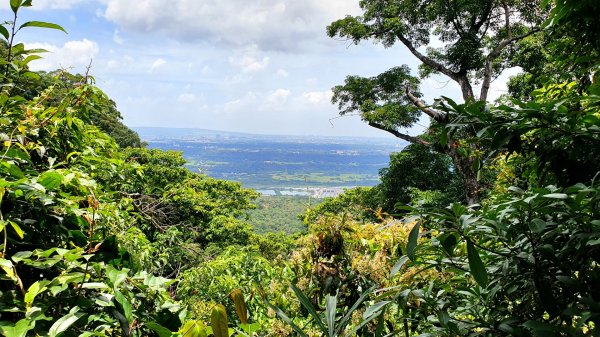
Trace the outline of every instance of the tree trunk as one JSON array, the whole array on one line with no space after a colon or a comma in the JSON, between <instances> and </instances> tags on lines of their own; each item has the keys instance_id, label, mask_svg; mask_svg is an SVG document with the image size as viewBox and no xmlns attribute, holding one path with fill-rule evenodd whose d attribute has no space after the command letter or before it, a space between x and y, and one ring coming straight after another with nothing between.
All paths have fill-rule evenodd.
<instances>
[{"instance_id":1,"label":"tree trunk","mask_svg":"<svg viewBox=\"0 0 600 337\"><path fill-rule=\"evenodd\" d=\"M472 205L478 203L481 197L481 186L477 178L477 171L473 169L474 160L469 157L465 157L457 152L458 144L455 142L450 142L447 149L447 154L451 157L458 172L463 179L467 204Z\"/></svg>"}]
</instances>

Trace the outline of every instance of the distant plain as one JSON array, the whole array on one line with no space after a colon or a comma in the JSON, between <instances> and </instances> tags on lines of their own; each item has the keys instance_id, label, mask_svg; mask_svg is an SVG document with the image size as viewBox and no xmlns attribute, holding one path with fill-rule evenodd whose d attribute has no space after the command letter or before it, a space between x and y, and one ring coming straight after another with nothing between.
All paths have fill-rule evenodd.
<instances>
[{"instance_id":1,"label":"distant plain","mask_svg":"<svg viewBox=\"0 0 600 337\"><path fill-rule=\"evenodd\" d=\"M406 144L393 139L381 138L260 135L195 129L137 128L135 129L151 148L182 151L190 170L203 173L215 178L242 182L244 186L267 192L293 191L299 188L312 188L327 187L342 188L358 186L373 186L379 182L378 171L388 165L390 153L400 151Z\"/></svg>"}]
</instances>

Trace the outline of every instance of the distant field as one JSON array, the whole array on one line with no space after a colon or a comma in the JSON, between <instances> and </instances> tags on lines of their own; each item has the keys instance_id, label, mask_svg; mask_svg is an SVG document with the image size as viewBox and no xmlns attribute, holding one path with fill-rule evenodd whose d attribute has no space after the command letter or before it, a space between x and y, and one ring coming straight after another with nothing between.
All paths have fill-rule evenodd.
<instances>
[{"instance_id":1,"label":"distant field","mask_svg":"<svg viewBox=\"0 0 600 337\"><path fill-rule=\"evenodd\" d=\"M357 185L376 185L379 180L377 175L363 174L353 174L343 173L336 175L330 175L326 173L295 174L282 173L276 173L271 176L274 181L289 183L285 185L292 185L299 182L304 182L310 185L352 186Z\"/></svg>"},{"instance_id":2,"label":"distant field","mask_svg":"<svg viewBox=\"0 0 600 337\"><path fill-rule=\"evenodd\" d=\"M266 190L292 188L373 186L379 182L378 173L380 169L387 166L390 153L399 151L406 145L395 140L362 138L342 138L252 135L201 130L184 129L137 128L140 135L152 148L182 151L188 163L186 167L195 172L200 172L216 178L242 182L245 187Z\"/></svg>"}]
</instances>

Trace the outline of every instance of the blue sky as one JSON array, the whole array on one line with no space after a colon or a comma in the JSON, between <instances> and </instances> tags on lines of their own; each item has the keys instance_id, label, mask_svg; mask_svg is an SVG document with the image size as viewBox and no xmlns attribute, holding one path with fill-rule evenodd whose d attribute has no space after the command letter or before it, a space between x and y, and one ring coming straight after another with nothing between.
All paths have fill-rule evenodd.
<instances>
[{"instance_id":1,"label":"blue sky","mask_svg":"<svg viewBox=\"0 0 600 337\"><path fill-rule=\"evenodd\" d=\"M61 24L69 32L33 29L21 31L16 39L31 47L39 47L52 51L44 59L31 64L34 70L51 70L61 67L81 73L92 60L91 74L97 79L96 84L115 101L128 126L188 127L268 134L370 136L392 137L361 122L358 117L337 118L337 109L330 101L332 87L342 83L347 75L374 76L396 65L407 64L416 69L417 62L403 47L388 48L367 42L358 45L327 38L324 29L332 20L360 13L357 0L170 0L33 0L34 6L21 12L20 22L33 19ZM459 88L442 76L424 80L421 90L429 100L442 95L459 98ZM2 0L0 10L3 20L11 20L7 0ZM497 96L505 90L503 75L492 89L492 95ZM419 133L419 126L410 132Z\"/></svg>"}]
</instances>

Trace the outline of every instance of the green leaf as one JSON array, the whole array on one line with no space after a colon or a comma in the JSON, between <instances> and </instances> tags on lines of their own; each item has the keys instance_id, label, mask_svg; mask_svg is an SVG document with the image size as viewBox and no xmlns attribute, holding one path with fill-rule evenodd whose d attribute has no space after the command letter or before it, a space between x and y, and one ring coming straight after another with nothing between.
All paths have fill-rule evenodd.
<instances>
[{"instance_id":1,"label":"green leaf","mask_svg":"<svg viewBox=\"0 0 600 337\"><path fill-rule=\"evenodd\" d=\"M19 8L20 8L22 1L23 0L10 0L10 6L12 10L15 14L17 13Z\"/></svg>"},{"instance_id":2,"label":"green leaf","mask_svg":"<svg viewBox=\"0 0 600 337\"><path fill-rule=\"evenodd\" d=\"M326 308L325 315L327 324L328 332L328 336L330 337L334 337L335 323L337 304L337 295L335 296L327 295L326 298Z\"/></svg>"},{"instance_id":3,"label":"green leaf","mask_svg":"<svg viewBox=\"0 0 600 337\"><path fill-rule=\"evenodd\" d=\"M532 232L535 233L539 233L543 232L546 228L547 227L547 223L544 221L540 219L536 218L537 219L533 219L529 224L529 227Z\"/></svg>"},{"instance_id":4,"label":"green leaf","mask_svg":"<svg viewBox=\"0 0 600 337\"><path fill-rule=\"evenodd\" d=\"M443 327L447 327L450 320L450 317L447 311L440 311L438 314L438 319L440 323Z\"/></svg>"},{"instance_id":5,"label":"green leaf","mask_svg":"<svg viewBox=\"0 0 600 337\"><path fill-rule=\"evenodd\" d=\"M30 62L35 60L42 59L42 57L38 55L28 55L23 61L24 65L25 64L31 63Z\"/></svg>"},{"instance_id":6,"label":"green leaf","mask_svg":"<svg viewBox=\"0 0 600 337\"><path fill-rule=\"evenodd\" d=\"M211 316L211 325L213 332L214 337L229 337L228 329L228 325L227 316L226 310L224 306L219 303L213 310Z\"/></svg>"},{"instance_id":7,"label":"green leaf","mask_svg":"<svg viewBox=\"0 0 600 337\"><path fill-rule=\"evenodd\" d=\"M47 171L42 174L38 180L38 183L45 187L48 190L52 190L56 188L61 185L64 178L63 175L55 171Z\"/></svg>"},{"instance_id":8,"label":"green leaf","mask_svg":"<svg viewBox=\"0 0 600 337\"><path fill-rule=\"evenodd\" d=\"M270 303L265 299L264 298L265 303L273 310L274 310L277 315L281 319L287 324L291 326L294 331L300 336L303 337L307 337L306 333L303 332L302 329L295 324L281 309L275 306Z\"/></svg>"},{"instance_id":9,"label":"green leaf","mask_svg":"<svg viewBox=\"0 0 600 337\"><path fill-rule=\"evenodd\" d=\"M559 193L553 193L544 195L542 196L546 198L559 199L568 199L568 195L567 194Z\"/></svg>"},{"instance_id":10,"label":"green leaf","mask_svg":"<svg viewBox=\"0 0 600 337\"><path fill-rule=\"evenodd\" d=\"M339 321L338 326L336 333L340 335L342 331L346 328L346 326L351 319L353 314L358 308L377 287L376 285L375 285L364 291L350 309L346 310L346 313L343 318Z\"/></svg>"},{"instance_id":11,"label":"green leaf","mask_svg":"<svg viewBox=\"0 0 600 337\"><path fill-rule=\"evenodd\" d=\"M454 232L449 232L440 236L438 239L444 249L450 256L454 256L454 250L456 246L458 243L458 235Z\"/></svg>"},{"instance_id":12,"label":"green leaf","mask_svg":"<svg viewBox=\"0 0 600 337\"><path fill-rule=\"evenodd\" d=\"M4 25L0 25L0 34L7 40L9 39L9 35L10 36L8 31Z\"/></svg>"},{"instance_id":13,"label":"green leaf","mask_svg":"<svg viewBox=\"0 0 600 337\"><path fill-rule=\"evenodd\" d=\"M549 337L556 336L555 330L556 331L555 327L547 323L531 320L524 323L523 326L532 331L533 335L537 337Z\"/></svg>"},{"instance_id":14,"label":"green leaf","mask_svg":"<svg viewBox=\"0 0 600 337\"><path fill-rule=\"evenodd\" d=\"M488 277L487 272L483 263L478 253L473 244L470 240L467 240L467 252L469 265L471 273L475 279L478 284L482 287L486 287L488 283Z\"/></svg>"},{"instance_id":15,"label":"green leaf","mask_svg":"<svg viewBox=\"0 0 600 337\"><path fill-rule=\"evenodd\" d=\"M230 297L233 302L234 302L235 310L242 324L247 324L248 320L248 309L244 298L242 293L240 289L235 289L230 293Z\"/></svg>"},{"instance_id":16,"label":"green leaf","mask_svg":"<svg viewBox=\"0 0 600 337\"><path fill-rule=\"evenodd\" d=\"M404 265L409 259L408 256L404 256L402 257L401 257L391 270L390 277L394 277L398 272Z\"/></svg>"},{"instance_id":17,"label":"green leaf","mask_svg":"<svg viewBox=\"0 0 600 337\"><path fill-rule=\"evenodd\" d=\"M320 316L310 301L295 284L291 284L292 289L301 303L312 317L314 321L322 332L324 333L328 332Z\"/></svg>"},{"instance_id":18,"label":"green leaf","mask_svg":"<svg viewBox=\"0 0 600 337\"><path fill-rule=\"evenodd\" d=\"M50 337L54 337L58 336L68 329L69 327L82 317L85 315L78 312L80 307L74 307L70 312L70 313L57 320L50 328L48 335Z\"/></svg>"},{"instance_id":19,"label":"green leaf","mask_svg":"<svg viewBox=\"0 0 600 337\"><path fill-rule=\"evenodd\" d=\"M108 278L112 284L114 290L115 289L116 289L120 284L126 280L128 273L128 269L118 270L111 266L107 266L107 273Z\"/></svg>"},{"instance_id":20,"label":"green leaf","mask_svg":"<svg viewBox=\"0 0 600 337\"><path fill-rule=\"evenodd\" d=\"M159 337L171 337L173 334L170 330L163 326L155 322L149 322L145 324L147 327L157 333Z\"/></svg>"},{"instance_id":21,"label":"green leaf","mask_svg":"<svg viewBox=\"0 0 600 337\"><path fill-rule=\"evenodd\" d=\"M25 238L24 237L24 233L22 229L21 229L19 225L12 221L9 222L11 226L16 233L19 237L21 239Z\"/></svg>"},{"instance_id":22,"label":"green leaf","mask_svg":"<svg viewBox=\"0 0 600 337\"><path fill-rule=\"evenodd\" d=\"M24 173L21 170L17 165L11 162L5 162L4 161L3 166L7 167L8 171L7 173L12 177L17 179L21 179L25 177Z\"/></svg>"},{"instance_id":23,"label":"green leaf","mask_svg":"<svg viewBox=\"0 0 600 337\"><path fill-rule=\"evenodd\" d=\"M28 331L35 327L34 322L28 319L20 319L17 323L13 325L9 322L0 322L0 333L2 336L21 337L26 337Z\"/></svg>"},{"instance_id":24,"label":"green leaf","mask_svg":"<svg viewBox=\"0 0 600 337\"><path fill-rule=\"evenodd\" d=\"M24 297L25 302L28 307L32 304L36 296L47 289L43 286L41 286L39 281L38 281L34 283L28 288L28 289Z\"/></svg>"},{"instance_id":25,"label":"green leaf","mask_svg":"<svg viewBox=\"0 0 600 337\"><path fill-rule=\"evenodd\" d=\"M420 224L420 222L417 222L411 231L408 238L407 246L406 250L407 254L406 254L410 259L414 261L418 238L419 238Z\"/></svg>"},{"instance_id":26,"label":"green leaf","mask_svg":"<svg viewBox=\"0 0 600 337\"><path fill-rule=\"evenodd\" d=\"M128 299L118 290L115 290L114 298L120 306L125 317L129 323L132 322L132 306Z\"/></svg>"},{"instance_id":27,"label":"green leaf","mask_svg":"<svg viewBox=\"0 0 600 337\"><path fill-rule=\"evenodd\" d=\"M383 301L374 304L366 309L364 313L363 314L363 319L367 320L367 319L371 318L371 319L379 315L382 311L391 301Z\"/></svg>"},{"instance_id":28,"label":"green leaf","mask_svg":"<svg viewBox=\"0 0 600 337\"><path fill-rule=\"evenodd\" d=\"M46 28L59 30L64 32L67 33L65 29L59 25L53 23L38 21L30 21L21 25L18 29L19 30L26 27L31 27Z\"/></svg>"},{"instance_id":29,"label":"green leaf","mask_svg":"<svg viewBox=\"0 0 600 337\"><path fill-rule=\"evenodd\" d=\"M182 335L182 337L207 337L206 328L206 327L202 322L193 320L185 323L183 327L182 327L180 331Z\"/></svg>"},{"instance_id":30,"label":"green leaf","mask_svg":"<svg viewBox=\"0 0 600 337\"><path fill-rule=\"evenodd\" d=\"M501 147L511 139L513 135L507 130L503 129L499 129L494 136L491 143L491 148L495 150L499 149Z\"/></svg>"}]
</instances>

